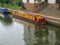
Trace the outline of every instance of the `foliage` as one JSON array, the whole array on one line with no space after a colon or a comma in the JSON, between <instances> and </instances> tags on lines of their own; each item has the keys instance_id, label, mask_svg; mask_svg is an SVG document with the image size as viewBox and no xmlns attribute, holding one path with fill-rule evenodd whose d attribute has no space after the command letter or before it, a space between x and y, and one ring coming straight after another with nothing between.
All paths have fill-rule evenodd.
<instances>
[{"instance_id":1,"label":"foliage","mask_svg":"<svg viewBox=\"0 0 60 45\"><path fill-rule=\"evenodd\" d=\"M22 0L0 0L0 6L3 7L15 9L18 9L18 7L22 9L26 9L25 8L23 4Z\"/></svg>"}]
</instances>

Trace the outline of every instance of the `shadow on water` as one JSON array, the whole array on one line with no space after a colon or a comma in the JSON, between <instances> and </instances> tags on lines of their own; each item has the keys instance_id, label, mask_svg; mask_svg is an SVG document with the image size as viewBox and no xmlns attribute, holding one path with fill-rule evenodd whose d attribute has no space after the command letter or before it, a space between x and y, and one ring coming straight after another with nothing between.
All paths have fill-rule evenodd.
<instances>
[{"instance_id":1,"label":"shadow on water","mask_svg":"<svg viewBox=\"0 0 60 45\"><path fill-rule=\"evenodd\" d=\"M12 23L12 19L8 14L4 14L6 15L2 15L5 17L0 16L0 21L5 25L13 24Z\"/></svg>"}]
</instances>

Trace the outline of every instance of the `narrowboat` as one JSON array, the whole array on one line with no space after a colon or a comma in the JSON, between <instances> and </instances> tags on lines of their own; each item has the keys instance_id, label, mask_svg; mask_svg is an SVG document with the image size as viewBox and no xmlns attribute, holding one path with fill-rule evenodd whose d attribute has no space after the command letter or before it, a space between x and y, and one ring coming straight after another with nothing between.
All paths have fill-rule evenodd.
<instances>
[{"instance_id":1,"label":"narrowboat","mask_svg":"<svg viewBox=\"0 0 60 45\"><path fill-rule=\"evenodd\" d=\"M0 6L0 14L9 14L9 12L7 8L1 8Z\"/></svg>"},{"instance_id":2,"label":"narrowboat","mask_svg":"<svg viewBox=\"0 0 60 45\"><path fill-rule=\"evenodd\" d=\"M0 17L7 18L9 18L11 16L9 10L6 8L4 8L0 7Z\"/></svg>"},{"instance_id":3,"label":"narrowboat","mask_svg":"<svg viewBox=\"0 0 60 45\"><path fill-rule=\"evenodd\" d=\"M46 21L44 17L40 16L40 14L30 13L28 13L16 10L9 10L13 16L14 17L18 19L21 19L25 21L30 22L34 24L46 24Z\"/></svg>"}]
</instances>

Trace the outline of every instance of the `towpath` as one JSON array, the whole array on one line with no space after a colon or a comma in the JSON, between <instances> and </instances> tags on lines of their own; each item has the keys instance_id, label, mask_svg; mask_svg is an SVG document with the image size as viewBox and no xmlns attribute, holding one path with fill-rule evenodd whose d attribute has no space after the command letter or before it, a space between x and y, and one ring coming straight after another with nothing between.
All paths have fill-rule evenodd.
<instances>
[{"instance_id":1,"label":"towpath","mask_svg":"<svg viewBox=\"0 0 60 45\"><path fill-rule=\"evenodd\" d=\"M39 14L46 18L47 21L58 24L59 26L60 22L60 10L58 10L58 7L51 6L47 6L47 7L40 11Z\"/></svg>"}]
</instances>

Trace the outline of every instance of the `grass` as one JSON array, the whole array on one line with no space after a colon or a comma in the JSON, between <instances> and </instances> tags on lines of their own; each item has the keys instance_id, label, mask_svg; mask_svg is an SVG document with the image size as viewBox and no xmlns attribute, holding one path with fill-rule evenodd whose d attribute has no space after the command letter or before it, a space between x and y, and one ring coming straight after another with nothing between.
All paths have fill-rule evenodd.
<instances>
[{"instance_id":1,"label":"grass","mask_svg":"<svg viewBox=\"0 0 60 45\"><path fill-rule=\"evenodd\" d=\"M15 5L8 4L7 6L7 4L3 4L4 9L5 8L12 9L16 9L14 10L21 8L19 9L24 10L24 7L21 6L20 8L19 6L15 4ZM1 4L0 2L0 6L1 8Z\"/></svg>"},{"instance_id":2,"label":"grass","mask_svg":"<svg viewBox=\"0 0 60 45\"><path fill-rule=\"evenodd\" d=\"M16 5L7 4L9 5L5 4L3 4L4 9L5 8L14 9L18 9L18 6ZM1 3L0 5L1 7Z\"/></svg>"}]
</instances>

